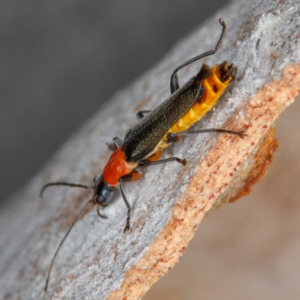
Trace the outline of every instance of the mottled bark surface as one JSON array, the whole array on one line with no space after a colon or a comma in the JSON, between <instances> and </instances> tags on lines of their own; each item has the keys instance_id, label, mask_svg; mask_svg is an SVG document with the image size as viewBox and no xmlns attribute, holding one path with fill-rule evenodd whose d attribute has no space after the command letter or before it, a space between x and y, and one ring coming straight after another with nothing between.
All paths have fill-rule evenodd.
<instances>
[{"instance_id":1,"label":"mottled bark surface","mask_svg":"<svg viewBox=\"0 0 300 300\"><path fill-rule=\"evenodd\" d=\"M0 226L6 229L1 231L0 266L1 273L0 296L9 299L120 299L139 299L156 280L167 272L178 261L204 215L214 205L230 199L242 191L254 174L255 162L261 163L258 153L266 148L266 137L279 115L299 94L300 79L299 20L299 6L287 1L281 3L272 1L258 2L236 1L230 5L176 46L162 62L126 89L116 94L109 104L66 143L53 159L25 190L15 196L16 200L1 213ZM123 234L126 217L126 208L118 193L112 205L104 209L108 219L101 221L94 211L90 211L79 221L60 252L53 269L47 294L43 290L47 269L56 247L85 201L91 197L90 192L64 188L49 188L42 200L38 198L39 189L46 182L59 180L90 184L94 176L101 171L110 154L106 144L115 136L123 137L126 131L135 122L135 113L141 109L151 109L166 99L169 93L169 76L175 66L189 58L214 47L220 33L220 26L217 20L221 15L227 23L228 31L219 52L204 61L211 65L227 60L237 65L239 69L237 78L213 110L195 128L223 127L238 130L245 129L248 136L242 140L232 136L203 135L188 137L165 151L165 157L173 155L186 158L188 162L185 167L175 163L157 166L145 170L143 180L125 186L127 196L133 208L132 219L132 232ZM199 63L184 69L180 74L180 81L184 82L199 69ZM265 156L270 155L274 147L270 146Z\"/></svg>"}]
</instances>

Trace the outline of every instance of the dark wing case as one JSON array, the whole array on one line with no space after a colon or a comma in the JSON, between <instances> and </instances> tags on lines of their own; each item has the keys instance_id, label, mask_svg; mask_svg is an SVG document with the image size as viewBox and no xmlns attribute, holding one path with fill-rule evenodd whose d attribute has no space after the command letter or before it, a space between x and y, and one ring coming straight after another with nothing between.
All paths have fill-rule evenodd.
<instances>
[{"instance_id":1,"label":"dark wing case","mask_svg":"<svg viewBox=\"0 0 300 300\"><path fill-rule=\"evenodd\" d=\"M123 150L127 161L130 162L138 162L148 155L155 147L172 125L178 121L193 105L201 96L204 90L201 83L202 81L199 76L195 76L182 87L173 93L168 99L139 121L136 125L129 129L124 138Z\"/></svg>"}]
</instances>

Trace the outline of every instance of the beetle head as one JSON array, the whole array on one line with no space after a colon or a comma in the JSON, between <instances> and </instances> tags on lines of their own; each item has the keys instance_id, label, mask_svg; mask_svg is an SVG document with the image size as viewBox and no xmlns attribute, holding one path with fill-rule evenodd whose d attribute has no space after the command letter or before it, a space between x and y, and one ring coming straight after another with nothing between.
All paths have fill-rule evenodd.
<instances>
[{"instance_id":1,"label":"beetle head","mask_svg":"<svg viewBox=\"0 0 300 300\"><path fill-rule=\"evenodd\" d=\"M102 175L97 175L94 179L94 190L95 200L97 204L101 206L105 206L111 199L113 188L106 183L103 179Z\"/></svg>"}]
</instances>

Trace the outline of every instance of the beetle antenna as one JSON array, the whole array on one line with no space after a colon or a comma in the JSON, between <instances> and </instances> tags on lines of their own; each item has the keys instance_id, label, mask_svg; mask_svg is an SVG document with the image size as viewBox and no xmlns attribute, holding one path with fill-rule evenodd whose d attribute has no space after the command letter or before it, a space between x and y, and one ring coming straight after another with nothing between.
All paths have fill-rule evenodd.
<instances>
[{"instance_id":1,"label":"beetle antenna","mask_svg":"<svg viewBox=\"0 0 300 300\"><path fill-rule=\"evenodd\" d=\"M93 186L91 186L80 184L71 183L63 182L50 182L52 183L48 183L43 186L40 192L40 197L42 198L44 192L46 188L50 187L51 186L56 186L61 185L65 186L78 187L88 189L93 189Z\"/></svg>"},{"instance_id":2,"label":"beetle antenna","mask_svg":"<svg viewBox=\"0 0 300 300\"><path fill-rule=\"evenodd\" d=\"M95 202L94 198L90 200L89 200L82 209L75 219L72 224L69 228L64 237L61 241L53 257L49 268L47 277L45 287L45 293L47 290L48 284L52 268L53 265L56 257L61 247L71 231L74 226L78 220L82 215L84 211L85 211L89 204L94 204Z\"/></svg>"}]
</instances>

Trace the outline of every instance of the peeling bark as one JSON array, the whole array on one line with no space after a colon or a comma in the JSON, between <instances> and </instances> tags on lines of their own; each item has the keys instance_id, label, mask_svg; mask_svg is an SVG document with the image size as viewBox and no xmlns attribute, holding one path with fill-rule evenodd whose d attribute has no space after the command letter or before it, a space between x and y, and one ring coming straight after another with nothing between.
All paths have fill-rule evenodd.
<instances>
[{"instance_id":1,"label":"peeling bark","mask_svg":"<svg viewBox=\"0 0 300 300\"><path fill-rule=\"evenodd\" d=\"M292 1L278 2L270 1L260 2L236 1L177 45L163 61L131 86L115 95L107 105L67 142L40 174L35 177L27 188L14 196L0 218L1 233L0 264L0 296L5 299L140 299L156 280L165 274L177 263L205 214L213 207L234 199L248 191L250 186L262 177L277 145L272 136L274 124L281 112L291 104L300 91L300 83L299 16L300 6ZM222 127L235 130L245 129L248 136L242 140L230 135L203 135L188 137L165 151L165 157L173 155L186 158L188 162L185 168L176 163L156 166L145 171L143 180L124 186L133 208L131 233L122 234L126 219L126 208L119 193L111 205L104 210L108 220L99 220L94 210L87 212L74 228L56 260L47 293L43 291L47 269L58 243L84 203L91 197L90 191L62 188L47 190L43 199L38 198L39 190L44 183L58 180L91 184L94 176L101 171L110 154L106 144L115 136L123 137L127 129L135 123L135 112L141 109L153 109L169 95L169 76L177 65L198 54L213 48L221 30L217 20L220 15L227 23L227 34L218 53L204 62L211 65L227 60L237 65L239 69L237 79L212 111L195 128ZM180 83L184 82L194 74L202 63L196 63L180 72Z\"/></svg>"}]
</instances>

